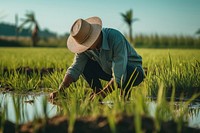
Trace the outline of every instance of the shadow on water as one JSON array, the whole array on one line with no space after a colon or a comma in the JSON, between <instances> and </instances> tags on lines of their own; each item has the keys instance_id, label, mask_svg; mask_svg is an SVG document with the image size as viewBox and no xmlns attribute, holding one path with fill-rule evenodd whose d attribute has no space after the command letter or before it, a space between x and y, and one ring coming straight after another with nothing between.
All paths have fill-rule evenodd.
<instances>
[{"instance_id":1,"label":"shadow on water","mask_svg":"<svg viewBox=\"0 0 200 133\"><path fill-rule=\"evenodd\" d=\"M49 117L51 117L55 116L58 112L58 107L48 102L45 102L47 95L48 94L42 93L37 95L35 94L29 94L31 95L23 94L2 94L1 92L0 97L0 114L4 112L5 116L6 119L11 121L15 123L17 120L19 123L23 123L34 120L34 118L43 117L46 115ZM46 111L45 112L44 107L46 107ZM18 104L19 103L21 104Z\"/></svg>"}]
</instances>

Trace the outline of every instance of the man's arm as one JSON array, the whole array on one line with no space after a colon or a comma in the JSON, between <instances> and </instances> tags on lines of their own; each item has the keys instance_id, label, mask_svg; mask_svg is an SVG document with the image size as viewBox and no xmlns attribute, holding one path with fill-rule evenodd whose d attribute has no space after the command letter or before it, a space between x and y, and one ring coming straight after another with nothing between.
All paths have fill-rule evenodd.
<instances>
[{"instance_id":1,"label":"man's arm","mask_svg":"<svg viewBox=\"0 0 200 133\"><path fill-rule=\"evenodd\" d=\"M88 58L84 53L80 53L82 54L76 54L73 61L72 65L68 68L66 73L61 84L60 85L58 89L58 91L56 91L50 94L50 98L53 99L57 96L59 92L62 92L65 88L69 87L71 83L76 81L77 80L79 76L82 72L84 68Z\"/></svg>"},{"instance_id":2,"label":"man's arm","mask_svg":"<svg viewBox=\"0 0 200 133\"><path fill-rule=\"evenodd\" d=\"M69 74L65 74L65 75L61 84L60 85L58 90L54 92L53 91L50 95L50 99L55 99L53 98L57 97L58 93L63 92L65 88L69 87L72 82L74 82L74 80Z\"/></svg>"},{"instance_id":3,"label":"man's arm","mask_svg":"<svg viewBox=\"0 0 200 133\"><path fill-rule=\"evenodd\" d=\"M75 81L74 80L69 74L65 74L65 75L61 84L60 85L58 90L60 91L64 91L62 90L70 86L71 83Z\"/></svg>"}]
</instances>

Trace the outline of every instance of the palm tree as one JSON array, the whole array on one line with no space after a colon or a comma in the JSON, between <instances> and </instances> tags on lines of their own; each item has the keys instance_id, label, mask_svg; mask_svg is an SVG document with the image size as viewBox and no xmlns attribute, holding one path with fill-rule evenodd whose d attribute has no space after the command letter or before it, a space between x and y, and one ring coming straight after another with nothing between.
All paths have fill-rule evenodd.
<instances>
[{"instance_id":1,"label":"palm tree","mask_svg":"<svg viewBox=\"0 0 200 133\"><path fill-rule=\"evenodd\" d=\"M3 12L2 10L0 13L0 20L1 20L7 16L3 13Z\"/></svg>"},{"instance_id":2,"label":"palm tree","mask_svg":"<svg viewBox=\"0 0 200 133\"><path fill-rule=\"evenodd\" d=\"M37 20L35 18L34 12L28 12L25 14L26 18L21 20L23 21L22 23L19 27L18 30L22 30L22 29L26 24L30 23L29 30L32 30L31 39L32 37L32 46L36 46L38 41L39 41L39 37L38 34L39 30L39 26Z\"/></svg>"},{"instance_id":3,"label":"palm tree","mask_svg":"<svg viewBox=\"0 0 200 133\"><path fill-rule=\"evenodd\" d=\"M125 22L126 23L127 23L129 30L129 34L130 42L134 41L133 40L132 35L132 23L140 19L137 18L133 18L133 13L132 9L128 10L127 12L123 13L121 13L121 15L123 18Z\"/></svg>"},{"instance_id":4,"label":"palm tree","mask_svg":"<svg viewBox=\"0 0 200 133\"><path fill-rule=\"evenodd\" d=\"M199 34L200 36L200 30L199 28L196 32L196 34Z\"/></svg>"},{"instance_id":5,"label":"palm tree","mask_svg":"<svg viewBox=\"0 0 200 133\"><path fill-rule=\"evenodd\" d=\"M16 39L18 39L18 14L15 14L15 29L16 35Z\"/></svg>"}]
</instances>

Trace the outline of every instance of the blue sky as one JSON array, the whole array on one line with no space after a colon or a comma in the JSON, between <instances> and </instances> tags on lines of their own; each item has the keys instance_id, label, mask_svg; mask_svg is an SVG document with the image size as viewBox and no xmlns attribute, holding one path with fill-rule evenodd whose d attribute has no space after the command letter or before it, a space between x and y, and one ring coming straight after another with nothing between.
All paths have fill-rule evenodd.
<instances>
[{"instance_id":1,"label":"blue sky","mask_svg":"<svg viewBox=\"0 0 200 133\"><path fill-rule=\"evenodd\" d=\"M119 30L123 33L128 33L127 27L122 18L120 13L125 13L127 10L132 9L134 13L134 17L140 19L133 24L133 34L155 34L155 33L167 35L194 35L196 31L200 28L200 0L0 0L0 16L4 15L7 16L0 20L0 22L8 22L14 24L15 22L14 15L18 14L19 18L24 18L24 14L28 11L32 11L34 12L39 23L41 29L47 28L52 31L56 32L59 34L63 34L70 31L70 27L75 20L79 18L83 18L85 19L92 16L98 16L102 19L103 23L103 27L108 27L115 28Z\"/></svg>"}]
</instances>

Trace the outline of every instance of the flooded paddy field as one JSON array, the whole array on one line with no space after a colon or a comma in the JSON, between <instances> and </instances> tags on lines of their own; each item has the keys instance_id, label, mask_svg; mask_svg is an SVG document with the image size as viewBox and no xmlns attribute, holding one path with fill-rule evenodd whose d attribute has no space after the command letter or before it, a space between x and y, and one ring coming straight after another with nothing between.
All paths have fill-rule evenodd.
<instances>
[{"instance_id":1,"label":"flooded paddy field","mask_svg":"<svg viewBox=\"0 0 200 133\"><path fill-rule=\"evenodd\" d=\"M123 97L119 97L119 91L116 87L114 92L106 97L103 102L99 102L98 97L93 101L90 101L90 95L92 91L82 77L75 83L71 85L57 100L53 101L49 101L49 94L57 89L61 82L67 68L73 62L73 55L69 53L66 49L20 48L16 49L12 48L1 48L0 51L0 109L1 127L3 127L7 121L11 122L14 128L18 125L18 130L22 130L22 126L27 128L27 123L33 124L38 119L43 119L43 126L39 126L38 130L44 128L44 123L49 124L56 124L49 122L54 120L61 124L65 123L65 129L69 132L75 131L80 127L80 122L87 127L86 123L94 128L94 130L103 131L103 129L110 132L115 132L120 129L120 124L124 130L123 123L128 121L128 124L135 126L130 128L136 132L147 130L152 131L159 131L166 130L167 124L176 128L173 130L186 131L200 130L200 115L199 111L200 107L200 59L199 50L178 50L138 49L144 60L143 64L146 74L146 78L142 84L131 89L131 94L129 98ZM30 126L28 130L32 130L34 126ZM96 122L97 125L90 125ZM151 127L146 126L150 123Z\"/></svg>"}]
</instances>

